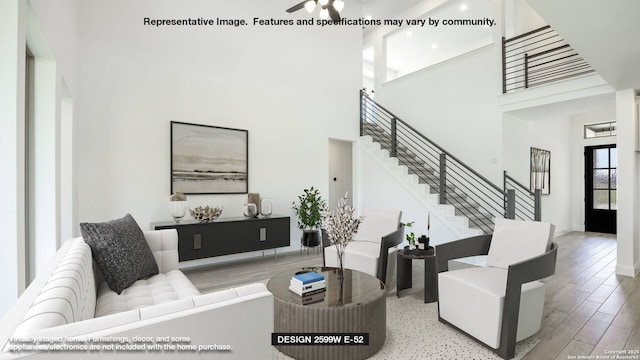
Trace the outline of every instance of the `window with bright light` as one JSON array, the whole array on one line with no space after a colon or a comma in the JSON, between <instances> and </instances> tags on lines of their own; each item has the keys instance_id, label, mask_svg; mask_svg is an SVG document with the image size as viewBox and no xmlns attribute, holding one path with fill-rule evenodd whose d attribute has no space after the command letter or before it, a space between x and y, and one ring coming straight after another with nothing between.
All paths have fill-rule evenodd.
<instances>
[{"instance_id":1,"label":"window with bright light","mask_svg":"<svg viewBox=\"0 0 640 360\"><path fill-rule=\"evenodd\" d=\"M493 20L491 1L487 0L451 0L418 18L425 21L424 26L415 25L402 27L385 37L387 74L385 79L388 81L447 60L477 49L492 43L492 26L497 26L497 22ZM434 26L434 20L438 20L438 25Z\"/></svg>"},{"instance_id":2,"label":"window with bright light","mask_svg":"<svg viewBox=\"0 0 640 360\"><path fill-rule=\"evenodd\" d=\"M584 125L584 139L593 138L603 137L610 136L615 136L617 131L617 124L614 120L613 122L609 122L596 124L592 124Z\"/></svg>"}]
</instances>

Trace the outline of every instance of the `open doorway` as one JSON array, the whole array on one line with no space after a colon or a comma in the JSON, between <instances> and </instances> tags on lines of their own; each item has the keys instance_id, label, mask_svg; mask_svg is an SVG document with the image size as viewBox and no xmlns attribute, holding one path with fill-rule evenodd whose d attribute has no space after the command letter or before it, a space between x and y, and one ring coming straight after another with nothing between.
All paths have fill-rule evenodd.
<instances>
[{"instance_id":1,"label":"open doorway","mask_svg":"<svg viewBox=\"0 0 640 360\"><path fill-rule=\"evenodd\" d=\"M336 208L339 198L348 193L348 204L353 205L353 182L352 159L352 143L348 141L344 141L329 139L329 199L328 204L331 210Z\"/></svg>"}]
</instances>

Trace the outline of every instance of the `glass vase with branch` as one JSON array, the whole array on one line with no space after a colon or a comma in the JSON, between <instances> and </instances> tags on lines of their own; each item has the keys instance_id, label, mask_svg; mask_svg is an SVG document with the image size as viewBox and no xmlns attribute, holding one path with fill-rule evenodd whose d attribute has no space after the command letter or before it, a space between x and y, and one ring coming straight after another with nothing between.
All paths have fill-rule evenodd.
<instances>
[{"instance_id":1,"label":"glass vase with branch","mask_svg":"<svg viewBox=\"0 0 640 360\"><path fill-rule=\"evenodd\" d=\"M354 234L357 230L363 218L354 216L355 209L347 204L347 193L343 196L339 200L335 211L325 210L323 213L323 227L331 244L335 246L338 259L338 263L339 277L343 276L344 268L344 255L345 249Z\"/></svg>"}]
</instances>

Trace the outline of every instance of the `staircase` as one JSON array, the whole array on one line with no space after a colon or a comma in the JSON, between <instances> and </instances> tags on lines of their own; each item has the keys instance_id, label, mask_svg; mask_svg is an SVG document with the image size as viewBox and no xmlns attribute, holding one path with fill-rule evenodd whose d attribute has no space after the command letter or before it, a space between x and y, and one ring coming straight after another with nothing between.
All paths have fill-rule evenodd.
<instances>
[{"instance_id":1,"label":"staircase","mask_svg":"<svg viewBox=\"0 0 640 360\"><path fill-rule=\"evenodd\" d=\"M438 205L443 206L448 205L453 208L452 216L463 220L462 231L468 234L492 233L495 217L517 218L527 220L540 220L540 191L533 193L505 173L503 188L499 187L465 164L451 154L371 99L365 92L361 91L361 108L360 131L364 143L375 152L375 148L366 144L368 138L383 151L383 155L398 160L391 163L391 172L401 173L406 172L406 176L416 177L418 184L426 186L426 196L435 199L433 206Z\"/></svg>"},{"instance_id":2,"label":"staircase","mask_svg":"<svg viewBox=\"0 0 640 360\"><path fill-rule=\"evenodd\" d=\"M446 184L446 190L447 198L451 204L455 204L454 208L456 216L462 216L468 218L470 225L470 229L477 230L481 233L492 232L493 217L492 214L482 210L481 206L450 184ZM438 172L434 168L405 146L399 145L396 150L396 157L398 160L398 166L405 166L408 170L408 175L417 175L419 184L427 184L430 194L440 195L440 188ZM385 135L384 130L377 124L368 122L363 124L364 133L372 138L374 142L379 143L382 149L390 150L392 146L389 137Z\"/></svg>"}]
</instances>

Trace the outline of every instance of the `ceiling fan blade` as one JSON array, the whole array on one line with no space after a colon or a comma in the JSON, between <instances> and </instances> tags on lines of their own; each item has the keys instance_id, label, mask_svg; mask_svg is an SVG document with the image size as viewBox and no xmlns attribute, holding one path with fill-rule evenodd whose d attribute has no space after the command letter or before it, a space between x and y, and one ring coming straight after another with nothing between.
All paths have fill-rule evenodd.
<instances>
[{"instance_id":1,"label":"ceiling fan blade","mask_svg":"<svg viewBox=\"0 0 640 360\"><path fill-rule=\"evenodd\" d=\"M301 9L304 8L305 4L308 1L306 0L286 10L286 12L291 13L292 13Z\"/></svg>"},{"instance_id":2,"label":"ceiling fan blade","mask_svg":"<svg viewBox=\"0 0 640 360\"><path fill-rule=\"evenodd\" d=\"M334 8L332 4L328 6L327 9L332 20L336 21L340 21L340 13Z\"/></svg>"}]
</instances>

